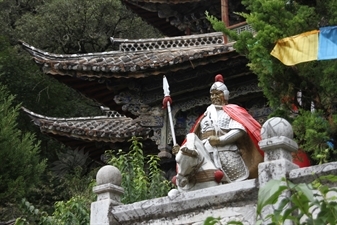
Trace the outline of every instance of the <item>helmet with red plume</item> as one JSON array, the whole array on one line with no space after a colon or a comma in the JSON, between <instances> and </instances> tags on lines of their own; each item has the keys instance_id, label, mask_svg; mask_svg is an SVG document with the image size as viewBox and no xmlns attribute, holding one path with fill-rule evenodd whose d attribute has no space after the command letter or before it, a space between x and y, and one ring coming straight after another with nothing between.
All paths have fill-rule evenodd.
<instances>
[{"instance_id":1,"label":"helmet with red plume","mask_svg":"<svg viewBox=\"0 0 337 225\"><path fill-rule=\"evenodd\" d=\"M226 100L228 101L229 97L229 92L225 84L224 85L224 80L222 75L220 74L219 74L215 76L215 83L211 86L210 91L211 92L212 90L216 90L223 91L225 99Z\"/></svg>"}]
</instances>

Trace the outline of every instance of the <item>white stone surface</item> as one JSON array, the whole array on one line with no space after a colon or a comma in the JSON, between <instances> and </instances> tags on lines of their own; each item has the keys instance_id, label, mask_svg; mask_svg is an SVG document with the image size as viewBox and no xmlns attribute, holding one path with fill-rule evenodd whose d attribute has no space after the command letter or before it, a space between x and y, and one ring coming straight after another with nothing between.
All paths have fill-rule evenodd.
<instances>
[{"instance_id":1,"label":"white stone surface","mask_svg":"<svg viewBox=\"0 0 337 225\"><path fill-rule=\"evenodd\" d=\"M216 187L212 187L189 192L182 192L173 199L166 197L143 201L132 204L113 207L112 212L114 218L121 224L125 225L132 224L179 224L179 221L191 221L197 223L204 221L207 217L213 215L208 213L204 214L201 212L206 212L207 210L217 212L220 214L227 215L223 219L229 217L242 218L242 221L247 221L251 224L246 215L250 215L246 209L248 202L251 202L251 207L253 208L257 198L257 183L256 179L255 179L227 184Z\"/></svg>"},{"instance_id":2,"label":"white stone surface","mask_svg":"<svg viewBox=\"0 0 337 225\"><path fill-rule=\"evenodd\" d=\"M97 185L105 184L110 183L120 186L121 184L121 178L122 180L121 172L115 167L111 165L107 165L105 166L104 166L98 171L96 175L96 179Z\"/></svg>"},{"instance_id":3,"label":"white stone surface","mask_svg":"<svg viewBox=\"0 0 337 225\"><path fill-rule=\"evenodd\" d=\"M286 120L282 118L278 117L273 117L269 119L263 124L263 125L261 129L261 138L264 139L270 138L272 137L283 136L287 137L291 139L293 138L293 130L291 124Z\"/></svg>"},{"instance_id":4,"label":"white stone surface","mask_svg":"<svg viewBox=\"0 0 337 225\"><path fill-rule=\"evenodd\" d=\"M93 191L96 195L97 193L97 201L103 200L106 199L111 199L111 200L116 202L116 204L120 204L120 197L124 192L123 188L122 188L119 186L109 183L105 184L103 184L93 187Z\"/></svg>"},{"instance_id":5,"label":"white stone surface","mask_svg":"<svg viewBox=\"0 0 337 225\"><path fill-rule=\"evenodd\" d=\"M251 225L255 224L256 210L256 204L252 201L247 203L243 206L233 207L224 206L220 208L214 208L202 210L198 210L197 212L188 213L179 215L172 219L163 218L159 219L155 219L138 223L144 225L187 225L185 224L194 225L203 225L207 217L211 216L215 218L220 218L220 224L226 224L231 221L242 222L243 225Z\"/></svg>"},{"instance_id":6,"label":"white stone surface","mask_svg":"<svg viewBox=\"0 0 337 225\"><path fill-rule=\"evenodd\" d=\"M278 137L273 137L261 140L259 143L260 148L265 152L280 149L280 148L290 152L294 152L298 150L298 146L296 142L289 138L284 136L276 136Z\"/></svg>"},{"instance_id":7,"label":"white stone surface","mask_svg":"<svg viewBox=\"0 0 337 225\"><path fill-rule=\"evenodd\" d=\"M309 167L295 169L289 172L289 180L293 182L294 183L309 183L313 181L321 176L326 175L336 175L337 177L337 162L329 162L331 163L320 164L322 165L317 165Z\"/></svg>"},{"instance_id":8,"label":"white stone surface","mask_svg":"<svg viewBox=\"0 0 337 225\"><path fill-rule=\"evenodd\" d=\"M259 164L258 169L259 176L259 180L260 188L270 180L273 179L279 180L284 177L288 177L287 176L291 170L298 168L298 166L290 161L285 159L278 159L280 160L275 160L271 162L264 162Z\"/></svg>"},{"instance_id":9,"label":"white stone surface","mask_svg":"<svg viewBox=\"0 0 337 225\"><path fill-rule=\"evenodd\" d=\"M90 220L90 225L109 225L114 224L113 219L109 214L110 214L113 204L112 200L109 199L105 199L105 200L93 202L91 205Z\"/></svg>"}]
</instances>

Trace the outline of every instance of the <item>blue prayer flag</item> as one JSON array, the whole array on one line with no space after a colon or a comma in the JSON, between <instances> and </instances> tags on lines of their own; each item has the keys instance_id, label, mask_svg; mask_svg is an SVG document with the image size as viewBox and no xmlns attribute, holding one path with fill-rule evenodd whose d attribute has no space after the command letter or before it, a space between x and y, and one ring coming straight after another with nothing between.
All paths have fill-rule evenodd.
<instances>
[{"instance_id":1,"label":"blue prayer flag","mask_svg":"<svg viewBox=\"0 0 337 225\"><path fill-rule=\"evenodd\" d=\"M337 26L331 26L327 27L324 27L320 28L318 49L318 53L317 60L321 60L336 59L337 57Z\"/></svg>"}]
</instances>

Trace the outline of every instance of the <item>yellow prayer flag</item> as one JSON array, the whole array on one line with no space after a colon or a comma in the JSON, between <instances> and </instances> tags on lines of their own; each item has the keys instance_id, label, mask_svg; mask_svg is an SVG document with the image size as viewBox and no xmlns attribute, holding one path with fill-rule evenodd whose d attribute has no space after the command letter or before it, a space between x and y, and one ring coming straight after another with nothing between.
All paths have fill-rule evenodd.
<instances>
[{"instance_id":1,"label":"yellow prayer flag","mask_svg":"<svg viewBox=\"0 0 337 225\"><path fill-rule=\"evenodd\" d=\"M284 64L290 66L300 63L310 61L317 60L318 46L318 36L319 30L315 30L313 31L307 32L297 35L281 39L277 41L277 43L271 53L271 55L275 57L280 60Z\"/></svg>"}]
</instances>

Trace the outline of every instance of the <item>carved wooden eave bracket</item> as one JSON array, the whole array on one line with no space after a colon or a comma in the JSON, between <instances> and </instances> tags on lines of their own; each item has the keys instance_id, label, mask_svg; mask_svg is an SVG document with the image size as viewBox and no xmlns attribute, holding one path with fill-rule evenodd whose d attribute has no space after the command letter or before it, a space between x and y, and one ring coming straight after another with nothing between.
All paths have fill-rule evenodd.
<instances>
[{"instance_id":1,"label":"carved wooden eave bracket","mask_svg":"<svg viewBox=\"0 0 337 225\"><path fill-rule=\"evenodd\" d=\"M151 129L147 127L142 126L136 121L131 118L126 117L114 111L106 111L106 115L102 116L69 118L65 118L47 117L33 112L23 107L22 108L32 119L35 125L39 126L42 133L44 133L68 137L78 139L85 141L89 141L113 143L118 142L124 142L128 140L133 136L148 138Z\"/></svg>"},{"instance_id":2,"label":"carved wooden eave bracket","mask_svg":"<svg viewBox=\"0 0 337 225\"><path fill-rule=\"evenodd\" d=\"M234 49L232 44L224 44L223 34L220 32L206 34L185 36L172 38L150 39L128 41L126 40L122 41L121 48L119 51L114 51L97 53L79 54L54 54L43 51L32 46L22 41L20 43L33 57L35 61L42 69L44 73L52 75L66 75L74 77L89 78L138 78L178 71L189 68L194 68L198 66L221 61L225 61L231 58L239 57L239 55ZM143 46L143 49L126 49L125 46Z\"/></svg>"}]
</instances>

